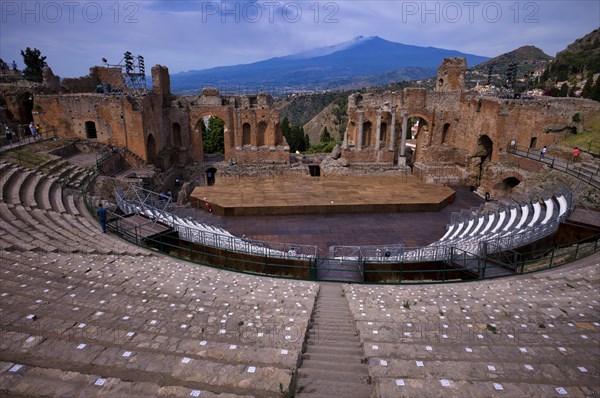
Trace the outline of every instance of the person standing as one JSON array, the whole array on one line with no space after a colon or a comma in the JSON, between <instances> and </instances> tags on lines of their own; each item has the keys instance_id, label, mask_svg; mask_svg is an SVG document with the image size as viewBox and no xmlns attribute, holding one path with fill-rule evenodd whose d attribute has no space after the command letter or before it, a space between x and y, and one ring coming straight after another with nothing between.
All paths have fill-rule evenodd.
<instances>
[{"instance_id":1,"label":"person standing","mask_svg":"<svg viewBox=\"0 0 600 398\"><path fill-rule=\"evenodd\" d=\"M5 126L5 133L6 139L8 144L12 147L12 142L13 136L12 132L8 126Z\"/></svg>"},{"instance_id":2,"label":"person standing","mask_svg":"<svg viewBox=\"0 0 600 398\"><path fill-rule=\"evenodd\" d=\"M35 127L33 122L32 121L29 125L29 128L31 132L32 136L33 139L37 140L37 131L36 127Z\"/></svg>"},{"instance_id":3,"label":"person standing","mask_svg":"<svg viewBox=\"0 0 600 398\"><path fill-rule=\"evenodd\" d=\"M578 161L580 153L580 149L579 151L578 147L575 147L573 151L573 163L579 162Z\"/></svg>"},{"instance_id":4,"label":"person standing","mask_svg":"<svg viewBox=\"0 0 600 398\"><path fill-rule=\"evenodd\" d=\"M99 202L97 211L98 219L100 223L102 230L103 233L106 233L107 210L107 209L103 207L102 203L100 203Z\"/></svg>"},{"instance_id":5,"label":"person standing","mask_svg":"<svg viewBox=\"0 0 600 398\"><path fill-rule=\"evenodd\" d=\"M35 126L38 138L43 140L42 129L41 125L40 124L36 124Z\"/></svg>"},{"instance_id":6,"label":"person standing","mask_svg":"<svg viewBox=\"0 0 600 398\"><path fill-rule=\"evenodd\" d=\"M544 158L547 151L547 147L545 146L541 149L540 154L540 160L541 162Z\"/></svg>"}]
</instances>

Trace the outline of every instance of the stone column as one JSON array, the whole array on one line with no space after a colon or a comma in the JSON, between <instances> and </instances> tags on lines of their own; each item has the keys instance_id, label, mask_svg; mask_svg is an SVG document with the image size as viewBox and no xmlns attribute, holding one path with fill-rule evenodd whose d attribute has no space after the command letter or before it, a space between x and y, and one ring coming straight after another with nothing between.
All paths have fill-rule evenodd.
<instances>
[{"instance_id":1,"label":"stone column","mask_svg":"<svg viewBox=\"0 0 600 398\"><path fill-rule=\"evenodd\" d=\"M376 132L375 149L378 150L380 149L381 135L381 128L382 110L378 108L376 116Z\"/></svg>"},{"instance_id":2,"label":"stone column","mask_svg":"<svg viewBox=\"0 0 600 398\"><path fill-rule=\"evenodd\" d=\"M242 121L240 108L236 109L236 119L235 123L237 128L235 134L235 143L236 149L242 149L243 145L243 144Z\"/></svg>"},{"instance_id":3,"label":"stone column","mask_svg":"<svg viewBox=\"0 0 600 398\"><path fill-rule=\"evenodd\" d=\"M401 114L403 118L402 123L402 132L400 151L400 155L401 157L405 157L405 149L407 133L408 125L407 111L406 110L402 110Z\"/></svg>"},{"instance_id":4,"label":"stone column","mask_svg":"<svg viewBox=\"0 0 600 398\"><path fill-rule=\"evenodd\" d=\"M357 111L358 115L358 133L356 145L355 145L358 150L361 150L362 148L363 134L364 112L363 110L359 110Z\"/></svg>"},{"instance_id":5,"label":"stone column","mask_svg":"<svg viewBox=\"0 0 600 398\"><path fill-rule=\"evenodd\" d=\"M257 117L256 110L252 108L251 113L251 135L250 140L251 146L256 148L257 146Z\"/></svg>"},{"instance_id":6,"label":"stone column","mask_svg":"<svg viewBox=\"0 0 600 398\"><path fill-rule=\"evenodd\" d=\"M395 124L396 120L395 113L395 108L392 108L390 112L391 112L391 120L390 133L389 150L392 151L394 150L395 142Z\"/></svg>"}]
</instances>

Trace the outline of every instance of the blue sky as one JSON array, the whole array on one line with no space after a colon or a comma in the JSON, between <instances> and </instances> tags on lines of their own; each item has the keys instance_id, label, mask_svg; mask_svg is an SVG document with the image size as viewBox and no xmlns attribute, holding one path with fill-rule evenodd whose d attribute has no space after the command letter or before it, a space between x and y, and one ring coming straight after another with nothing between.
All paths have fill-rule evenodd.
<instances>
[{"instance_id":1,"label":"blue sky","mask_svg":"<svg viewBox=\"0 0 600 398\"><path fill-rule=\"evenodd\" d=\"M144 56L147 69L156 64L166 65L172 73L224 65L243 64L344 42L358 36L379 36L387 40L409 44L459 50L463 52L492 57L525 45L534 45L553 56L576 39L600 27L600 0L479 1L400 1L358 0L344 1L296 0L232 1L159 0L125 1L110 0L80 1L20 1L0 0L0 57L10 64L14 59L21 69L23 65L20 50L30 47L40 49L54 73L64 77L75 77L88 74L90 67L102 64L103 57L116 64L121 60L125 51Z\"/></svg>"}]
</instances>

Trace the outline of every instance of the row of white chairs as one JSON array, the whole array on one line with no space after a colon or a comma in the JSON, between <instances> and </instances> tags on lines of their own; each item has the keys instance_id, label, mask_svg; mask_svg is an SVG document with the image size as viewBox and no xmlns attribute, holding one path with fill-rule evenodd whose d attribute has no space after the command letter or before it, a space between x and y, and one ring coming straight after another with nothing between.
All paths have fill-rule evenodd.
<instances>
[{"instance_id":1,"label":"row of white chairs","mask_svg":"<svg viewBox=\"0 0 600 398\"><path fill-rule=\"evenodd\" d=\"M122 211L127 214L140 214L144 215L148 218L161 222L177 230L182 239L208 246L215 247L232 251L256 255L283 258L298 259L310 259L316 256L312 253L302 253L295 249L285 251L274 249L256 242L237 237L220 227L190 219L180 217L171 213L157 209L145 208L128 202L117 195L117 202Z\"/></svg>"},{"instance_id":2,"label":"row of white chairs","mask_svg":"<svg viewBox=\"0 0 600 398\"><path fill-rule=\"evenodd\" d=\"M451 254L451 250L456 248L475 255L481 254L483 243L493 242L497 244L488 245L488 250L492 249L496 251L514 248L531 242L554 231L569 212L569 201L563 193L539 201L525 202L517 206L508 206L501 208L496 211L476 212L469 217L448 225L446 232L439 240L424 247L406 250L396 255L383 258L369 259L375 261L397 262L436 261L447 259Z\"/></svg>"}]
</instances>

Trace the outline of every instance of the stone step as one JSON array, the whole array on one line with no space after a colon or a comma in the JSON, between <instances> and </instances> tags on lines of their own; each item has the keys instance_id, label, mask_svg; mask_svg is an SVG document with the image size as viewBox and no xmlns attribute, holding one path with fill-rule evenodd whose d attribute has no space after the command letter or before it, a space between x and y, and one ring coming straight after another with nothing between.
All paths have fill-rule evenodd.
<instances>
[{"instance_id":1,"label":"stone step","mask_svg":"<svg viewBox=\"0 0 600 398\"><path fill-rule=\"evenodd\" d=\"M343 311L331 312L327 312L317 311L313 313L313 319L326 322L341 322L345 321L349 324L351 324L350 312L346 313Z\"/></svg>"},{"instance_id":2,"label":"stone step","mask_svg":"<svg viewBox=\"0 0 600 398\"><path fill-rule=\"evenodd\" d=\"M312 352L307 352L303 354L303 360L312 360L324 362L349 363L356 361L362 353L360 350L350 351L350 353L323 353L321 350L313 349Z\"/></svg>"},{"instance_id":3,"label":"stone step","mask_svg":"<svg viewBox=\"0 0 600 398\"><path fill-rule=\"evenodd\" d=\"M307 341L307 345L314 345L334 347L342 347L346 346L355 347L353 346L359 347L360 345L357 338L350 339L337 338L332 334L330 335L324 335L320 337L312 338L309 337Z\"/></svg>"},{"instance_id":4,"label":"stone step","mask_svg":"<svg viewBox=\"0 0 600 398\"><path fill-rule=\"evenodd\" d=\"M330 360L326 360L324 361L316 359L313 356L310 361L303 363L302 369L315 369L323 371L323 373L327 373L331 371L339 372L348 374L348 378L354 378L358 375L368 376L368 368L366 364L361 364L359 360L358 363L346 362L341 362Z\"/></svg>"},{"instance_id":5,"label":"stone step","mask_svg":"<svg viewBox=\"0 0 600 398\"><path fill-rule=\"evenodd\" d=\"M301 398L328 398L333 397L356 398L368 398L373 396L373 386L365 383L339 382L303 379L298 381L296 388L296 397ZM326 394L322 392L326 390Z\"/></svg>"},{"instance_id":6,"label":"stone step","mask_svg":"<svg viewBox=\"0 0 600 398\"><path fill-rule=\"evenodd\" d=\"M330 327L312 328L307 332L307 336L309 340L315 340L326 344L335 341L358 342L358 333L355 331L347 331L336 329L334 324Z\"/></svg>"},{"instance_id":7,"label":"stone step","mask_svg":"<svg viewBox=\"0 0 600 398\"><path fill-rule=\"evenodd\" d=\"M301 384L301 379L318 380L332 382L341 382L356 385L367 384L368 375L364 374L357 375L355 371L348 372L350 371L331 370L323 371L323 369L307 368L303 365L298 371L298 384Z\"/></svg>"},{"instance_id":8,"label":"stone step","mask_svg":"<svg viewBox=\"0 0 600 398\"><path fill-rule=\"evenodd\" d=\"M358 358L360 358L364 356L362 349L358 343L347 344L339 346L335 346L325 345L319 344L307 343L305 354L311 354L317 353L325 355L355 356Z\"/></svg>"}]
</instances>

